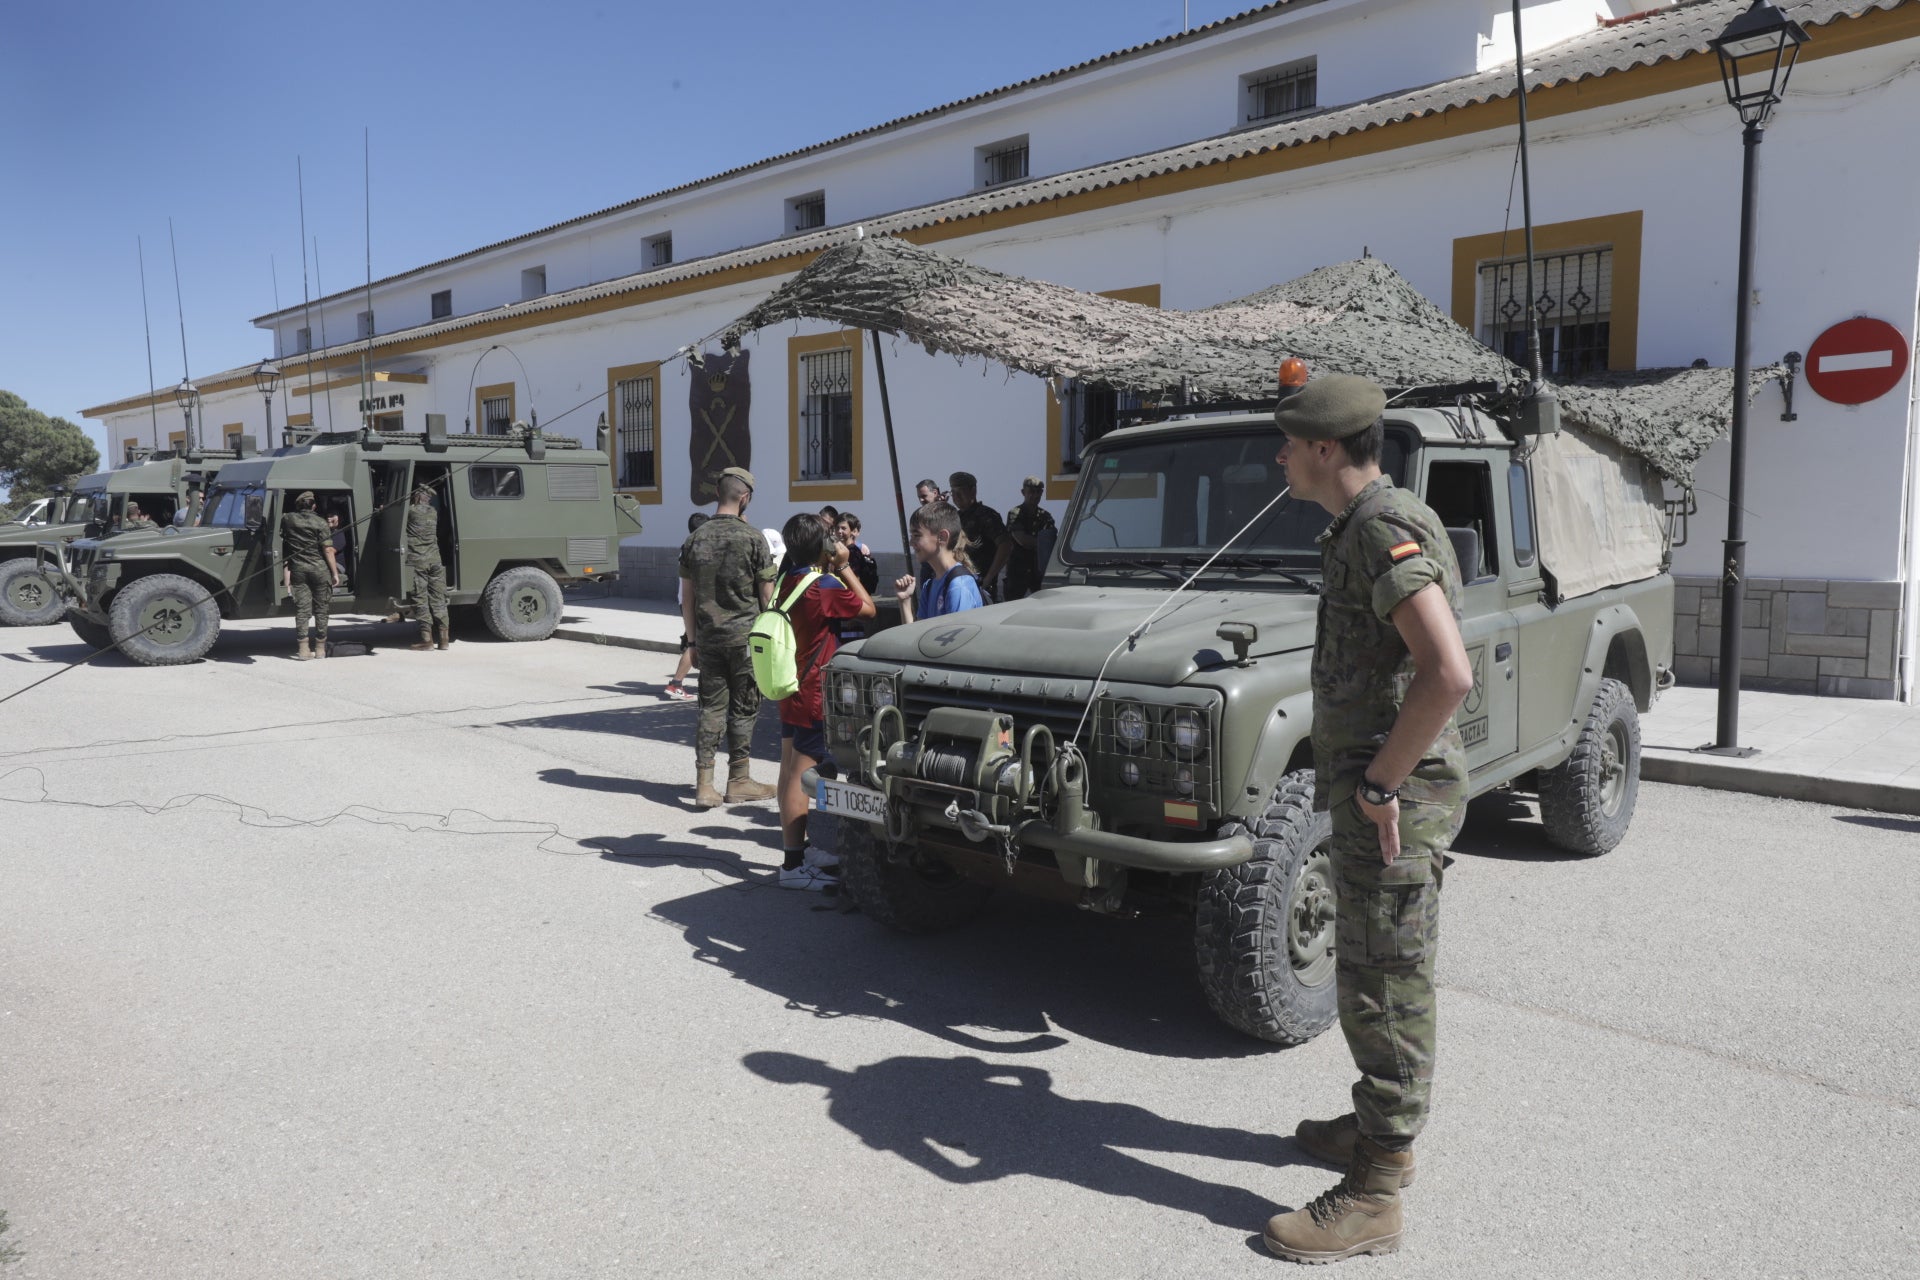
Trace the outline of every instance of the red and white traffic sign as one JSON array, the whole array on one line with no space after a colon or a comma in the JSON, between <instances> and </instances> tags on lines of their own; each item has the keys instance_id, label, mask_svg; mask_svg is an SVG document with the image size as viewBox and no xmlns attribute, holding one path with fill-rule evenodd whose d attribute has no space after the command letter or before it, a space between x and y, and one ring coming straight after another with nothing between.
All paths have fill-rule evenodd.
<instances>
[{"instance_id":1,"label":"red and white traffic sign","mask_svg":"<svg viewBox=\"0 0 1920 1280\"><path fill-rule=\"evenodd\" d=\"M1901 385L1909 365L1909 342L1894 325L1874 318L1858 317L1830 326L1811 345L1805 359L1805 374L1809 387L1828 401L1843 404L1860 404L1874 400Z\"/></svg>"}]
</instances>

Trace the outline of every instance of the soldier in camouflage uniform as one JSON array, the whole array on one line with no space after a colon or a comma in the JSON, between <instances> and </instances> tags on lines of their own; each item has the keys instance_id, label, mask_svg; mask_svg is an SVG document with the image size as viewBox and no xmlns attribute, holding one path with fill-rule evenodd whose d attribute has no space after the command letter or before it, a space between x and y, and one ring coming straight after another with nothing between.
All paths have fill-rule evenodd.
<instances>
[{"instance_id":1,"label":"soldier in camouflage uniform","mask_svg":"<svg viewBox=\"0 0 1920 1280\"><path fill-rule=\"evenodd\" d=\"M751 737L762 698L753 674L747 638L753 621L770 597L775 568L766 538L741 518L752 498L755 478L743 468L731 467L720 472L716 515L690 534L680 553L682 621L697 650L700 710L696 740L696 805L701 808L771 799L776 788L752 779L749 772ZM714 786L714 758L724 735L729 749L729 777L724 799Z\"/></svg>"},{"instance_id":2,"label":"soldier in camouflage uniform","mask_svg":"<svg viewBox=\"0 0 1920 1280\"><path fill-rule=\"evenodd\" d=\"M146 515L136 502L128 501L121 527L121 531L151 530L157 528L156 522Z\"/></svg>"},{"instance_id":3,"label":"soldier in camouflage uniform","mask_svg":"<svg viewBox=\"0 0 1920 1280\"><path fill-rule=\"evenodd\" d=\"M416 651L430 651L437 647L444 651L450 644L447 578L439 547L437 510L432 504L432 491L428 485L420 485L413 490L412 501L407 513L405 538L407 566L412 574L414 597L414 615L420 629L420 640L408 647Z\"/></svg>"},{"instance_id":4,"label":"soldier in camouflage uniform","mask_svg":"<svg viewBox=\"0 0 1920 1280\"><path fill-rule=\"evenodd\" d=\"M1467 777L1462 739L1451 721L1473 678L1458 628L1459 574L1445 529L1431 510L1379 471L1385 393L1366 379L1325 374L1283 403L1274 417L1288 438L1279 456L1294 495L1320 504L1336 517L1322 535L1323 579L1312 674L1316 803L1331 813L1336 891L1337 993L1341 1025L1361 1076L1352 1091L1354 1112L1332 1121L1302 1121L1295 1136L1308 1153L1348 1169L1341 1182L1305 1208L1270 1219L1264 1236L1271 1251L1293 1261L1322 1262L1397 1249L1402 1229L1401 1189L1414 1175L1412 1144L1427 1116L1435 1049L1434 961L1443 859L1464 818Z\"/></svg>"},{"instance_id":5,"label":"soldier in camouflage uniform","mask_svg":"<svg viewBox=\"0 0 1920 1280\"><path fill-rule=\"evenodd\" d=\"M280 525L283 561L283 583L291 592L295 606L297 659L326 658L327 631L333 587L340 581L329 529L324 519L315 512L316 496L310 491L299 494L294 501L294 510L284 513ZM316 624L316 642L310 649L308 635L310 617Z\"/></svg>"}]
</instances>

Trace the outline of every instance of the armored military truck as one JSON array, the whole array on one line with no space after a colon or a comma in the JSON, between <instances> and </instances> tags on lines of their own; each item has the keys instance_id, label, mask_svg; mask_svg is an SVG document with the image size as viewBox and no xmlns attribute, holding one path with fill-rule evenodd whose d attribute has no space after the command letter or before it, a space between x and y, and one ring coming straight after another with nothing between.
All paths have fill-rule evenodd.
<instances>
[{"instance_id":1,"label":"armored military truck","mask_svg":"<svg viewBox=\"0 0 1920 1280\"><path fill-rule=\"evenodd\" d=\"M605 452L517 427L510 436L362 431L323 434L273 453L227 464L210 488L198 525L40 545L40 563L67 599L69 620L80 637L99 648L110 644L144 666L196 661L211 649L223 619L253 619L291 613L277 523L299 492L313 491L321 516L338 516L347 536L332 611L385 614L413 591L404 549L406 507L413 487L427 484L441 510L441 548L452 606L477 606L489 630L504 641L540 640L551 635L561 616L561 584L615 573L620 538L640 531L638 509L629 497L613 495Z\"/></svg>"},{"instance_id":2,"label":"armored military truck","mask_svg":"<svg viewBox=\"0 0 1920 1280\"><path fill-rule=\"evenodd\" d=\"M108 536L117 531L130 499L158 525L171 525L191 512L195 499L221 467L243 455L235 450L154 451L135 448L123 466L80 478L68 490L51 495L39 523L0 525L0 625L42 625L61 621L66 606L55 584L37 562L37 546L43 542L70 543L84 536Z\"/></svg>"},{"instance_id":3,"label":"armored military truck","mask_svg":"<svg viewBox=\"0 0 1920 1280\"><path fill-rule=\"evenodd\" d=\"M1047 893L1095 911L1125 913L1153 900L1191 914L1200 983L1213 1010L1234 1028L1281 1045L1307 1041L1335 1019L1331 820L1313 807L1310 681L1325 510L1280 494L1279 435L1269 413L1238 412L1121 427L1091 446L1041 590L1025 599L885 631L840 653L824 673L828 737L842 776L819 782L819 808L840 817L843 888L875 920L911 933L955 927L974 915L996 884ZM1456 720L1466 743L1473 795L1503 786L1536 793L1548 839L1579 854L1603 854L1624 836L1636 804L1642 711L1669 681L1673 635L1672 533L1657 474L1593 438L1523 435L1470 403L1403 398L1387 413L1383 469L1419 494L1447 525L1462 572L1462 634L1476 678Z\"/></svg>"}]
</instances>

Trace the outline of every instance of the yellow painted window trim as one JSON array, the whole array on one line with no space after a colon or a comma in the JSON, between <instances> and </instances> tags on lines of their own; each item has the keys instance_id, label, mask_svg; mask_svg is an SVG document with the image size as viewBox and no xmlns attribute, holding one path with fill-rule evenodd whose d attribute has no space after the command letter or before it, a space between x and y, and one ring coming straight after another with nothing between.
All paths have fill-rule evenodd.
<instances>
[{"instance_id":1,"label":"yellow painted window trim","mask_svg":"<svg viewBox=\"0 0 1920 1280\"><path fill-rule=\"evenodd\" d=\"M487 399L505 397L509 404L508 420L510 424L517 419L516 383L488 384L475 388L471 433L485 435L486 423L483 406Z\"/></svg>"},{"instance_id":2,"label":"yellow painted window trim","mask_svg":"<svg viewBox=\"0 0 1920 1280\"><path fill-rule=\"evenodd\" d=\"M1611 247L1613 252L1612 307L1609 335L1608 363L1611 370L1637 369L1637 337L1644 211L1635 211L1535 226L1534 235L1536 257L1584 248ZM1484 264L1508 261L1524 253L1524 234L1519 229L1458 238L1453 241L1451 314L1471 334L1478 335L1479 271Z\"/></svg>"},{"instance_id":3,"label":"yellow painted window trim","mask_svg":"<svg viewBox=\"0 0 1920 1280\"><path fill-rule=\"evenodd\" d=\"M290 429L297 428L310 428L313 424L313 415L309 412L288 414L285 426Z\"/></svg>"},{"instance_id":4,"label":"yellow painted window trim","mask_svg":"<svg viewBox=\"0 0 1920 1280\"><path fill-rule=\"evenodd\" d=\"M167 433L168 448L173 449L184 448L186 441L186 432L182 430Z\"/></svg>"},{"instance_id":5,"label":"yellow painted window trim","mask_svg":"<svg viewBox=\"0 0 1920 1280\"><path fill-rule=\"evenodd\" d=\"M864 491L863 389L864 385L863 332L855 328L831 333L793 336L788 339L789 501L800 504L863 501ZM801 357L844 348L850 351L851 428L854 474L851 479L801 480L801 451Z\"/></svg>"},{"instance_id":6,"label":"yellow painted window trim","mask_svg":"<svg viewBox=\"0 0 1920 1280\"><path fill-rule=\"evenodd\" d=\"M1046 478L1045 497L1050 500L1069 500L1074 496L1077 486L1077 474L1066 474L1058 471L1062 455L1063 416L1061 399L1049 384L1045 389L1046 403L1045 455L1038 473ZM1101 296L1152 307L1158 310L1161 306L1161 284L1154 284L1102 291Z\"/></svg>"},{"instance_id":7,"label":"yellow painted window trim","mask_svg":"<svg viewBox=\"0 0 1920 1280\"><path fill-rule=\"evenodd\" d=\"M659 372L661 365L658 361L611 367L607 370L607 441L610 476L616 492L630 494L639 504L656 505L663 503L664 486L665 438L663 431L663 402ZM654 419L656 483L646 487L623 487L619 485L619 422L617 393L618 383L642 377L652 378L654 386Z\"/></svg>"}]
</instances>

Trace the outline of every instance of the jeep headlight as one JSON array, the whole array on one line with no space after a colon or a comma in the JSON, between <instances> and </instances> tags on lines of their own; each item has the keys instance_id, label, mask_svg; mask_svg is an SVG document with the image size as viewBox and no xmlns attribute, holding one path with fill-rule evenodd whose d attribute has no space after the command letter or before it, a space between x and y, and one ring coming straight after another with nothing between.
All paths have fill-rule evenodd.
<instances>
[{"instance_id":1,"label":"jeep headlight","mask_svg":"<svg viewBox=\"0 0 1920 1280\"><path fill-rule=\"evenodd\" d=\"M893 678L888 676L877 676L871 681L869 689L872 702L875 707L894 705L895 695Z\"/></svg>"},{"instance_id":2,"label":"jeep headlight","mask_svg":"<svg viewBox=\"0 0 1920 1280\"><path fill-rule=\"evenodd\" d=\"M858 677L850 673L842 673L835 678L834 685L835 699L841 711L849 714L856 713L859 707L860 693Z\"/></svg>"},{"instance_id":3,"label":"jeep headlight","mask_svg":"<svg viewBox=\"0 0 1920 1280\"><path fill-rule=\"evenodd\" d=\"M1197 760L1205 757L1209 748L1209 734L1207 718L1201 709L1182 707L1173 710L1168 717L1168 735L1174 755L1182 760Z\"/></svg>"},{"instance_id":4,"label":"jeep headlight","mask_svg":"<svg viewBox=\"0 0 1920 1280\"><path fill-rule=\"evenodd\" d=\"M1192 799L1195 794L1195 776L1194 771L1190 766L1182 765L1175 770L1173 784L1175 793L1183 799Z\"/></svg>"},{"instance_id":5,"label":"jeep headlight","mask_svg":"<svg viewBox=\"0 0 1920 1280\"><path fill-rule=\"evenodd\" d=\"M1116 736L1122 747L1131 752L1143 751L1148 739L1150 722L1148 712L1142 704L1135 702L1122 702L1115 707L1114 720Z\"/></svg>"}]
</instances>

